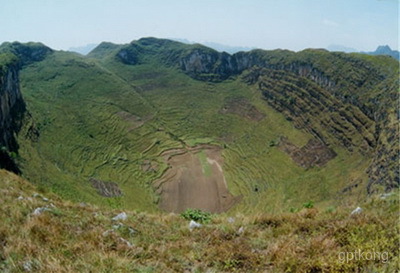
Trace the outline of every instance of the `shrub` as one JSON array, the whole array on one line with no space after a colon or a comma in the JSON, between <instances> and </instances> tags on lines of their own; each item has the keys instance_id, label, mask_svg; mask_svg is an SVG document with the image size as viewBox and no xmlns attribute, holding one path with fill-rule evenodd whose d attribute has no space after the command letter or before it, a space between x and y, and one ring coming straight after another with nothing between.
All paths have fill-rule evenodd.
<instances>
[{"instance_id":1,"label":"shrub","mask_svg":"<svg viewBox=\"0 0 400 273\"><path fill-rule=\"evenodd\" d=\"M182 213L181 214L182 217L188 220L193 220L197 222L206 223L208 223L211 219L211 213L203 211L199 209L189 209L191 208L187 209Z\"/></svg>"},{"instance_id":2,"label":"shrub","mask_svg":"<svg viewBox=\"0 0 400 273\"><path fill-rule=\"evenodd\" d=\"M277 145L276 144L274 140L271 140L269 143L269 147L273 147Z\"/></svg>"},{"instance_id":3,"label":"shrub","mask_svg":"<svg viewBox=\"0 0 400 273\"><path fill-rule=\"evenodd\" d=\"M309 209L314 207L314 202L313 201L309 201L303 204L304 209L305 208L309 208Z\"/></svg>"}]
</instances>

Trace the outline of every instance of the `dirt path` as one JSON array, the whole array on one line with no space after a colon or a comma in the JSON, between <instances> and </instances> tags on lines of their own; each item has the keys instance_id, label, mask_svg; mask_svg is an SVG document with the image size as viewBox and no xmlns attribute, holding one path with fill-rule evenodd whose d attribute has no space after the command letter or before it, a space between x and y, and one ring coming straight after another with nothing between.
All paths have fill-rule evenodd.
<instances>
[{"instance_id":1,"label":"dirt path","mask_svg":"<svg viewBox=\"0 0 400 273\"><path fill-rule=\"evenodd\" d=\"M218 169L222 174L223 172L223 170L221 166L218 162L219 161L217 161L213 159L211 159L207 157L207 162L212 165L213 164L215 164ZM228 188L226 180L224 176L223 177L223 181L226 188Z\"/></svg>"},{"instance_id":2,"label":"dirt path","mask_svg":"<svg viewBox=\"0 0 400 273\"><path fill-rule=\"evenodd\" d=\"M166 211L173 212L181 212L188 208L195 208L200 209L214 213L219 213L227 210L241 199L229 193L222 168L223 162L221 155L221 149L215 146L208 145L203 147L198 147L195 149L177 151L175 148L174 155L167 153L163 155L170 167L165 173L162 178L154 182L154 186L157 188L161 198L159 204L160 208Z\"/></svg>"}]
</instances>

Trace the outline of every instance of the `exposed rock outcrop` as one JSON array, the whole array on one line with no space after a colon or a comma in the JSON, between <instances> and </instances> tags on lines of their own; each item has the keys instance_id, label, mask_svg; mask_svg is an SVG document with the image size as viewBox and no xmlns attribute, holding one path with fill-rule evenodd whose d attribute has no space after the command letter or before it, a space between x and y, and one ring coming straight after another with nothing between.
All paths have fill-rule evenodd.
<instances>
[{"instance_id":1,"label":"exposed rock outcrop","mask_svg":"<svg viewBox=\"0 0 400 273\"><path fill-rule=\"evenodd\" d=\"M108 181L102 181L102 180L91 177L90 179L89 177L89 181L92 185L97 191L99 195L101 195L105 197L115 197L122 196L123 194L119 187L117 183Z\"/></svg>"},{"instance_id":2,"label":"exposed rock outcrop","mask_svg":"<svg viewBox=\"0 0 400 273\"><path fill-rule=\"evenodd\" d=\"M252 83L256 83L264 98L272 107L286 116L288 120L292 121L297 128L306 130L315 137L327 145L334 144L332 139L336 139L336 144L339 144L351 151L357 149L364 154L369 152L377 145L374 137L375 125L373 121L369 118L358 108L349 103L342 102L329 92L313 82L302 77L297 77L294 73L278 70L254 68L242 78L247 82Z\"/></svg>"},{"instance_id":3,"label":"exposed rock outcrop","mask_svg":"<svg viewBox=\"0 0 400 273\"><path fill-rule=\"evenodd\" d=\"M26 107L20 90L19 81L19 70L23 67L42 60L54 51L40 43L22 43L16 42L10 43L6 42L0 46L0 149L0 168L5 168L14 172L19 173L20 172L13 157L17 156L18 150L18 144L16 140L16 136L22 128L24 122L31 123L30 127L27 123L27 137L33 140L38 137L38 132L35 128L29 114L27 115ZM24 118L29 116L29 120Z\"/></svg>"},{"instance_id":4,"label":"exposed rock outcrop","mask_svg":"<svg viewBox=\"0 0 400 273\"><path fill-rule=\"evenodd\" d=\"M21 119L25 111L25 104L22 98L19 86L18 65L18 59L14 56L10 54L1 54L0 59L1 63L0 68L0 144L1 148L0 153L0 167L8 169L18 173L18 169L11 157L18 149L18 145L15 138L15 134L19 132L21 125Z\"/></svg>"}]
</instances>

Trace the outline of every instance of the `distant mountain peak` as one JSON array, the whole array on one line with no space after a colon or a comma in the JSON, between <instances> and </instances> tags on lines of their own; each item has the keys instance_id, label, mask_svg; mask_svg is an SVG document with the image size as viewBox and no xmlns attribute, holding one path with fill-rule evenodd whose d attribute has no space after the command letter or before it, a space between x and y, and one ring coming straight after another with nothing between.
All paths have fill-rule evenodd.
<instances>
[{"instance_id":1,"label":"distant mountain peak","mask_svg":"<svg viewBox=\"0 0 400 273\"><path fill-rule=\"evenodd\" d=\"M241 51L250 51L254 49L255 49L255 47L235 46L222 44L214 42L208 42L210 41L206 42L201 42L200 44L213 49L220 52L226 52L230 54L234 54ZM172 40L180 42L186 44L199 44L196 42L194 42L187 39L171 38Z\"/></svg>"},{"instance_id":2,"label":"distant mountain peak","mask_svg":"<svg viewBox=\"0 0 400 273\"><path fill-rule=\"evenodd\" d=\"M74 47L71 47L67 50L70 51L75 52L84 55L86 55L91 51L99 45L95 43L91 43L86 45Z\"/></svg>"},{"instance_id":3,"label":"distant mountain peak","mask_svg":"<svg viewBox=\"0 0 400 273\"><path fill-rule=\"evenodd\" d=\"M344 45L336 44L332 44L327 47L327 50L332 51L336 51L349 53L354 52L358 52L358 50L354 48L345 46Z\"/></svg>"},{"instance_id":4,"label":"distant mountain peak","mask_svg":"<svg viewBox=\"0 0 400 273\"><path fill-rule=\"evenodd\" d=\"M389 45L379 45L376 50L372 52L365 52L366 54L373 55L385 55L390 56L398 60L399 60L399 51L397 50L392 50Z\"/></svg>"},{"instance_id":5,"label":"distant mountain peak","mask_svg":"<svg viewBox=\"0 0 400 273\"><path fill-rule=\"evenodd\" d=\"M381 45L377 47L376 51L383 50L392 50L389 45Z\"/></svg>"}]
</instances>

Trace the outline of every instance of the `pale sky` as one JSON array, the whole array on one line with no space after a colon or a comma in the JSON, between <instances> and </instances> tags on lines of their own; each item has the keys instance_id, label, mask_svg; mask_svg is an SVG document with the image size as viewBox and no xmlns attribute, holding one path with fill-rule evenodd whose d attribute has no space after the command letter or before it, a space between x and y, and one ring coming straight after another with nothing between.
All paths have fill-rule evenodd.
<instances>
[{"instance_id":1,"label":"pale sky","mask_svg":"<svg viewBox=\"0 0 400 273\"><path fill-rule=\"evenodd\" d=\"M168 0L0 0L0 43L7 41L39 41L55 49L64 49L104 41L119 43L127 43L142 37L179 38L197 42L213 42L233 46L254 47L268 49L283 48L297 51L306 48L325 48L332 44L338 44L364 51L373 51L379 45L388 45L393 49L398 49L399 0Z\"/></svg>"}]
</instances>

